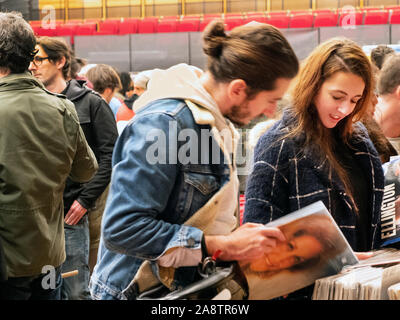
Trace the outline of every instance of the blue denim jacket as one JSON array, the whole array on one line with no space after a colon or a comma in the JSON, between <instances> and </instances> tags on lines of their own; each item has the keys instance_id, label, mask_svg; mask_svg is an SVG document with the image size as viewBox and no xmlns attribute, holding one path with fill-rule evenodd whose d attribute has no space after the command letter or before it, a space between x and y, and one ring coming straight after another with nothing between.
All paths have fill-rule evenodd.
<instances>
[{"instance_id":1,"label":"blue denim jacket","mask_svg":"<svg viewBox=\"0 0 400 320\"><path fill-rule=\"evenodd\" d=\"M178 247L197 249L201 248L202 230L182 224L207 202L229 179L229 168L224 162L223 154L211 136L204 135L209 126L196 124L190 110L183 100L169 99L155 101L139 111L122 133L115 146L113 157L113 170L110 190L103 218L100 244L97 264L91 278L90 289L93 299L126 299L122 292L128 285L145 259L155 261L168 249ZM196 267L181 267L176 270L175 275L174 287L185 286L193 281ZM190 157L184 152L190 147ZM193 131L198 138L192 136Z\"/></svg>"}]
</instances>

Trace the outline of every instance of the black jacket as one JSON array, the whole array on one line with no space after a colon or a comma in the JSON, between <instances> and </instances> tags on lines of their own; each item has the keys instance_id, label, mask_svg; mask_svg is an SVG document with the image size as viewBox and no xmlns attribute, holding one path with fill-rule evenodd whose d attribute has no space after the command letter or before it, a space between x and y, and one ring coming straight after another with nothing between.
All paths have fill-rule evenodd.
<instances>
[{"instance_id":1,"label":"black jacket","mask_svg":"<svg viewBox=\"0 0 400 320\"><path fill-rule=\"evenodd\" d=\"M85 81L79 80L70 80L66 89L62 92L74 103L79 119L79 120L87 141L96 156L99 168L94 177L88 182L83 184L74 182L69 179L67 180L64 195L64 213L66 214L74 201L77 200L84 208L89 209L94 206L95 202L105 189L110 181L112 168L111 163L113 148L118 135L115 119L112 111L108 104L99 94L85 86Z\"/></svg>"}]
</instances>

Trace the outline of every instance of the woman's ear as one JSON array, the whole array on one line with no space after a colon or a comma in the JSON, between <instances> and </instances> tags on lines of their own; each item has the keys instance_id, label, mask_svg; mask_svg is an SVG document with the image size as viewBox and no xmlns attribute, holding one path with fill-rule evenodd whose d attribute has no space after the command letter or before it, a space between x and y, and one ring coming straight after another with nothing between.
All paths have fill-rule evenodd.
<instances>
[{"instance_id":1,"label":"woman's ear","mask_svg":"<svg viewBox=\"0 0 400 320\"><path fill-rule=\"evenodd\" d=\"M247 97L246 88L247 90L247 85L245 81L241 79L236 79L231 81L228 85L228 96L233 105L238 105L244 101Z\"/></svg>"}]
</instances>

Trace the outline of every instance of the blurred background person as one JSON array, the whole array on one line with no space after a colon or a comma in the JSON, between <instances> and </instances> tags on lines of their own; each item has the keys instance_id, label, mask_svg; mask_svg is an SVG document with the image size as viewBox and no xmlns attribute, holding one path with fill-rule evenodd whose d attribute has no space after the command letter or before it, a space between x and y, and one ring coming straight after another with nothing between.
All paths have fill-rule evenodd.
<instances>
[{"instance_id":1,"label":"blurred background person","mask_svg":"<svg viewBox=\"0 0 400 320\"><path fill-rule=\"evenodd\" d=\"M116 116L117 126L119 135L130 119L132 119L135 113L132 109L133 103L138 97L138 95L134 93L134 83L131 76L129 72L121 72L120 77L122 85L122 89L117 93L114 99L119 100L114 105L118 105L115 116Z\"/></svg>"},{"instance_id":2,"label":"blurred background person","mask_svg":"<svg viewBox=\"0 0 400 320\"><path fill-rule=\"evenodd\" d=\"M370 53L371 61L378 69L378 73L380 69L381 70L384 63L387 58L391 56L396 54L395 50L392 48L386 45L378 45L378 46L371 50L371 55Z\"/></svg>"},{"instance_id":3,"label":"blurred background person","mask_svg":"<svg viewBox=\"0 0 400 320\"><path fill-rule=\"evenodd\" d=\"M361 121L367 129L368 134L376 149L380 157L382 163L390 161L390 157L398 155L398 153L391 143L385 136L380 126L374 118L375 114L376 108L378 101L377 84L378 70L376 66L372 64L373 76L373 80L374 92L371 96L371 100L368 108Z\"/></svg>"},{"instance_id":4,"label":"blurred background person","mask_svg":"<svg viewBox=\"0 0 400 320\"><path fill-rule=\"evenodd\" d=\"M378 86L379 102L376 108L375 119L381 128L384 134L399 154L400 152L400 56L394 55L386 61L379 75Z\"/></svg>"},{"instance_id":5,"label":"blurred background person","mask_svg":"<svg viewBox=\"0 0 400 320\"><path fill-rule=\"evenodd\" d=\"M126 82L126 78L123 75L127 72L122 72L118 74L121 84L121 88L115 92L109 103L109 105L113 112L115 119L117 114L118 110L124 102L123 102L125 98L125 92L127 88L130 84ZM133 81L132 83L132 92L133 90Z\"/></svg>"},{"instance_id":6,"label":"blurred background person","mask_svg":"<svg viewBox=\"0 0 400 320\"><path fill-rule=\"evenodd\" d=\"M110 103L116 92L122 88L121 82L118 74L114 68L105 64L98 64L86 71L86 77L93 85L93 89L101 95L105 99L107 103ZM89 220L90 250L89 251L89 267L91 273L96 263L98 247L99 247L101 223L109 188L109 184L106 189L96 201L94 206L88 216Z\"/></svg>"},{"instance_id":7,"label":"blurred background person","mask_svg":"<svg viewBox=\"0 0 400 320\"><path fill-rule=\"evenodd\" d=\"M147 89L147 85L150 79L151 75L151 71L147 70L139 73L134 77L134 94L136 94L139 96L143 94Z\"/></svg>"},{"instance_id":8,"label":"blurred background person","mask_svg":"<svg viewBox=\"0 0 400 320\"><path fill-rule=\"evenodd\" d=\"M62 287L62 298L73 300L91 298L88 289L90 272L89 263L89 253L90 241L88 216L96 206L96 202L106 189L111 179L111 161L114 145L118 135L114 116L107 102L96 92L86 87L84 80L70 79L70 65L71 61L70 50L66 43L61 39L46 37L42 37L37 40L35 59L41 59L41 64L30 63L29 69L37 79L41 80L49 91L63 94L74 103L78 115L79 121L89 145L95 154L99 167L95 176L86 184L76 183L69 179L65 185L64 196L64 203L66 247L67 258L62 267L63 272L77 269L80 273L76 276L64 279Z\"/></svg>"},{"instance_id":9,"label":"blurred background person","mask_svg":"<svg viewBox=\"0 0 400 320\"><path fill-rule=\"evenodd\" d=\"M117 97L123 100L126 98L130 98L134 93L134 83L132 78L129 72L120 72L119 74L122 86L117 95Z\"/></svg>"},{"instance_id":10,"label":"blurred background person","mask_svg":"<svg viewBox=\"0 0 400 320\"><path fill-rule=\"evenodd\" d=\"M80 75L82 68L88 64L86 59L80 58L75 56L75 54L72 49L70 52L71 57L70 70L70 74L68 80L72 79L79 80L85 80L86 82L86 86L87 86L92 89L93 89L93 84L88 81L86 77L82 75Z\"/></svg>"},{"instance_id":11,"label":"blurred background person","mask_svg":"<svg viewBox=\"0 0 400 320\"><path fill-rule=\"evenodd\" d=\"M105 101L109 104L111 100L114 96L122 87L122 85L118 74L113 67L105 64L97 64L86 72L86 76L89 81L93 84L93 89L101 95Z\"/></svg>"}]
</instances>

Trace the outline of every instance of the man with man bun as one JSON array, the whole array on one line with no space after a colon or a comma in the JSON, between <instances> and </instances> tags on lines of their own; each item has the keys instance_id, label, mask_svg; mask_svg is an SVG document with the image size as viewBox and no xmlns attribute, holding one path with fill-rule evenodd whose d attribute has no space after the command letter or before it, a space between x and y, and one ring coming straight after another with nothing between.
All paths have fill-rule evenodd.
<instances>
[{"instance_id":1,"label":"man with man bun","mask_svg":"<svg viewBox=\"0 0 400 320\"><path fill-rule=\"evenodd\" d=\"M266 228L260 224L246 224L238 227L238 197L239 185L235 163L235 156L238 134L232 123L244 125L261 114L272 115L299 67L297 58L290 45L279 30L269 25L241 26L226 34L223 22L215 21L203 32L204 51L208 57L206 72L182 63L165 70L153 70L151 77L151 85L135 102L135 116L118 138L113 156L113 173L109 196L103 217L102 232L97 264L91 278L90 289L93 299L136 299L139 293L161 284L168 290L184 287L198 280L197 266L208 256L212 256L218 251L220 260L246 260L260 257L285 238L277 228ZM244 290L238 289L234 299L245 296Z\"/></svg>"},{"instance_id":2,"label":"man with man bun","mask_svg":"<svg viewBox=\"0 0 400 320\"><path fill-rule=\"evenodd\" d=\"M37 42L35 59L40 60L40 64L31 63L29 69L36 78L41 81L48 90L63 94L74 103L82 129L88 142L96 157L99 166L99 170L90 181L84 184L75 182L68 179L64 191L64 204L66 244L67 259L63 265L63 273L77 268L79 272L77 276L64 279L62 289L62 298L68 300L91 299L88 287L90 274L89 267L89 241L90 243L88 217L99 205L98 199L101 203L101 196L109 184L111 175L111 159L114 146L118 133L114 116L106 100L98 93L88 88L85 80L70 79L70 66L71 60L70 49L62 39L47 37L40 37Z\"/></svg>"}]
</instances>

